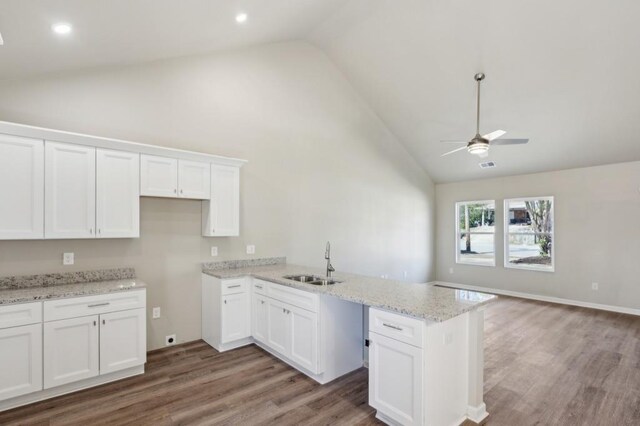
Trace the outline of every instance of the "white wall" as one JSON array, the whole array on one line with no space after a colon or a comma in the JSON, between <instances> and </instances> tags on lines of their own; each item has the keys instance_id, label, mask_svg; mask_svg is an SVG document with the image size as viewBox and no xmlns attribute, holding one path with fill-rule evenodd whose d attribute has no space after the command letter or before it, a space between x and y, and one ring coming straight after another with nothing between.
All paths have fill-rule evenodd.
<instances>
[{"instance_id":1,"label":"white wall","mask_svg":"<svg viewBox=\"0 0 640 426\"><path fill-rule=\"evenodd\" d=\"M304 42L292 42L215 55L177 59L130 67L97 70L38 79L0 83L0 120L15 122L249 159L242 171L241 238L201 238L199 201L142 199L140 240L0 242L0 275L9 275L91 269L98 267L133 266L150 285L147 305L163 307L163 319L149 320L151 349L163 345L165 334L177 333L179 342L200 338L199 262L207 260L210 246L219 246L219 259L244 258L244 244L256 244L256 257L287 255L291 263L323 267L325 242L331 239L336 270L401 278L406 270L408 280L423 282L433 278L434 185L322 52ZM62 251L76 252L76 265L64 268L60 265Z\"/></svg>"},{"instance_id":2,"label":"white wall","mask_svg":"<svg viewBox=\"0 0 640 426\"><path fill-rule=\"evenodd\" d=\"M437 222L436 259L437 280L527 293L637 309L640 305L640 227L637 222L640 217L640 162L625 163L536 174L436 185ZM507 198L549 195L555 196L554 216L555 226L555 273L507 269L503 268L503 200ZM458 201L496 199L496 227L496 268L455 264L455 203ZM592 291L592 282L599 282L599 291ZM454 273L450 275L449 268L454 268Z\"/></svg>"}]
</instances>

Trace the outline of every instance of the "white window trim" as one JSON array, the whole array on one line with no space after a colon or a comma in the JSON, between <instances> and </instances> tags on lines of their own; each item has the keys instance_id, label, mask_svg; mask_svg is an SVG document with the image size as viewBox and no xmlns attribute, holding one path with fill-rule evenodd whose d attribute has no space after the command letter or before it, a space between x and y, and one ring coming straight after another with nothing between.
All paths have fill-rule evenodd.
<instances>
[{"instance_id":1,"label":"white window trim","mask_svg":"<svg viewBox=\"0 0 640 426\"><path fill-rule=\"evenodd\" d=\"M496 267L496 232L478 232L475 234L490 234L494 235L493 244L493 260L492 264L475 262L467 260L462 260L460 257L460 241L459 237L460 233L459 218L458 212L459 210L459 206L463 206L466 204L472 204L493 203L495 210L496 200L479 200L475 201L462 201L456 202L454 211L455 219L455 263L467 265L489 267Z\"/></svg>"},{"instance_id":2,"label":"white window trim","mask_svg":"<svg viewBox=\"0 0 640 426\"><path fill-rule=\"evenodd\" d=\"M516 269L551 273L555 272L555 256L556 250L555 227L555 203L554 196L543 196L539 197L524 197L505 199L503 209L503 220L504 248L504 267L507 269ZM511 264L509 261L509 245L508 241L510 233L509 232L509 212L508 208L509 202L518 201L532 201L534 200L550 200L552 204L551 211L553 226L551 234L552 239L551 262L551 266L528 265L518 264Z\"/></svg>"}]
</instances>

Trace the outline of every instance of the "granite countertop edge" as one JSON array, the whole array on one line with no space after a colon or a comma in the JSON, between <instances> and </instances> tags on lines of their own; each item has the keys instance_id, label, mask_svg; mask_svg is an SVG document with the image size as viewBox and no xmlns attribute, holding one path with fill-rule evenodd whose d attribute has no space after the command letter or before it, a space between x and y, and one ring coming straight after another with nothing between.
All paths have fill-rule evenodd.
<instances>
[{"instance_id":1,"label":"granite countertop edge","mask_svg":"<svg viewBox=\"0 0 640 426\"><path fill-rule=\"evenodd\" d=\"M127 278L129 279L95 281L89 282L44 286L4 289L0 290L0 306L20 304L43 301L87 296L106 294L146 289L147 285L142 280L135 278Z\"/></svg>"}]
</instances>

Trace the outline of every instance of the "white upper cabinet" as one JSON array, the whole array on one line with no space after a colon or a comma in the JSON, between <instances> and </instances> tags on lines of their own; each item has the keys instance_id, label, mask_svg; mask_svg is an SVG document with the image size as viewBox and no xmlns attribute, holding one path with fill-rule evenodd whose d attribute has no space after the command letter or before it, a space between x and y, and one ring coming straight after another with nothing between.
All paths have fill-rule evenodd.
<instances>
[{"instance_id":1,"label":"white upper cabinet","mask_svg":"<svg viewBox=\"0 0 640 426\"><path fill-rule=\"evenodd\" d=\"M96 154L97 160L96 203L96 225L98 238L139 238L139 207L140 203L139 182L140 173L139 169L140 157L137 153L98 149Z\"/></svg>"},{"instance_id":2,"label":"white upper cabinet","mask_svg":"<svg viewBox=\"0 0 640 426\"><path fill-rule=\"evenodd\" d=\"M95 234L96 208L96 149L91 147L45 141L45 238L55 239L74 238L94 238Z\"/></svg>"},{"instance_id":3,"label":"white upper cabinet","mask_svg":"<svg viewBox=\"0 0 640 426\"><path fill-rule=\"evenodd\" d=\"M179 189L178 194L180 198L201 199L210 199L211 178L210 175L211 171L211 167L210 163L197 162L184 160L178 160L178 183Z\"/></svg>"},{"instance_id":4,"label":"white upper cabinet","mask_svg":"<svg viewBox=\"0 0 640 426\"><path fill-rule=\"evenodd\" d=\"M141 155L140 164L140 169L141 173L140 180L140 195L144 196L165 197L178 197L178 160L173 158L145 155Z\"/></svg>"},{"instance_id":5,"label":"white upper cabinet","mask_svg":"<svg viewBox=\"0 0 640 426\"><path fill-rule=\"evenodd\" d=\"M240 196L240 171L239 167L233 166L211 164L211 201L203 203L202 219L204 236L239 236L240 206L239 200Z\"/></svg>"},{"instance_id":6,"label":"white upper cabinet","mask_svg":"<svg viewBox=\"0 0 640 426\"><path fill-rule=\"evenodd\" d=\"M40 140L0 134L0 240L11 239L43 239L44 233L44 142Z\"/></svg>"}]
</instances>

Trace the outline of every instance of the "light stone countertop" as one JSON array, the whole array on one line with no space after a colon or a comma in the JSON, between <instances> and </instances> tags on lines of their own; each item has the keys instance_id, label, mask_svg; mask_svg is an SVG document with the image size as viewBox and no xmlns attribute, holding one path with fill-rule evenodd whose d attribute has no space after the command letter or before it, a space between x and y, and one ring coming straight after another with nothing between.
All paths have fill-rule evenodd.
<instances>
[{"instance_id":1,"label":"light stone countertop","mask_svg":"<svg viewBox=\"0 0 640 426\"><path fill-rule=\"evenodd\" d=\"M53 299L77 297L142 289L147 286L144 282L136 278L129 278L125 279L100 281L77 283L52 285L42 286L32 286L17 288L0 289L0 306L4 305L13 304L34 302Z\"/></svg>"},{"instance_id":2,"label":"light stone countertop","mask_svg":"<svg viewBox=\"0 0 640 426\"><path fill-rule=\"evenodd\" d=\"M343 282L325 286L318 286L286 279L282 276L300 274L324 276L326 271L322 269L286 264L262 266L258 265L226 269L208 269L203 266L203 273L222 279L250 276L283 285L316 293L330 295L341 299L405 314L411 316L438 322L442 322L480 307L497 299L495 295L465 290L460 290L425 284L420 284L335 272L332 278Z\"/></svg>"}]
</instances>

